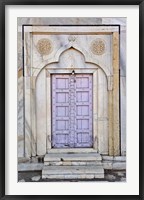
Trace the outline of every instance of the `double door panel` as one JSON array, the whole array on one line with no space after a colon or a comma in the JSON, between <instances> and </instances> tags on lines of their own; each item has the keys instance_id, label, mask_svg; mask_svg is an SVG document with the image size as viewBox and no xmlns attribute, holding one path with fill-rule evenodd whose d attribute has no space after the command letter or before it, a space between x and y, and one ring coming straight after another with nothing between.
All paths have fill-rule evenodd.
<instances>
[{"instance_id":1,"label":"double door panel","mask_svg":"<svg viewBox=\"0 0 144 200\"><path fill-rule=\"evenodd\" d=\"M67 74L65 75L52 75L52 148L66 148L87 147L92 147L92 74Z\"/></svg>"}]
</instances>

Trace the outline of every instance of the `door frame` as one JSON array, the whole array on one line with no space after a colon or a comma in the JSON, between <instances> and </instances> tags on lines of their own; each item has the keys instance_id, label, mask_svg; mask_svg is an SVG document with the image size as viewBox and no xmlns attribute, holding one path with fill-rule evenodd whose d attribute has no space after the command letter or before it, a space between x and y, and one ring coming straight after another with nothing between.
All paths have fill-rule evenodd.
<instances>
[{"instance_id":1,"label":"door frame","mask_svg":"<svg viewBox=\"0 0 144 200\"><path fill-rule=\"evenodd\" d=\"M80 74L78 73L85 74L92 74L93 79L92 88L93 93L92 94L92 101L93 109L92 116L93 128L92 135L93 147L87 149L95 149L97 152L98 148L98 139L97 141L98 135L98 123L97 118L98 108L98 104L94 102L97 102L97 93L93 91L97 91L98 87L97 82L97 71L98 67L94 68L96 69L82 69L72 68L75 70L75 74ZM48 67L44 70L46 70L46 75L47 95L47 125L48 123L47 130L47 152L49 152L49 150L53 150L52 147L52 121L51 104L51 75L54 74L71 74L72 70L70 69L65 69L62 73L62 70L49 69ZM78 148L73 148L76 149Z\"/></svg>"}]
</instances>

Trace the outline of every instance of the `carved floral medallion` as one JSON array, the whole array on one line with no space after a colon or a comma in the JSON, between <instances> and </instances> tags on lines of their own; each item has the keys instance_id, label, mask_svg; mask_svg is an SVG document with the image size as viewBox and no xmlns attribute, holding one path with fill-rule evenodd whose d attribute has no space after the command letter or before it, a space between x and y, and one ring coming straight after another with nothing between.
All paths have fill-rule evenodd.
<instances>
[{"instance_id":1,"label":"carved floral medallion","mask_svg":"<svg viewBox=\"0 0 144 200\"><path fill-rule=\"evenodd\" d=\"M93 40L91 44L90 48L93 54L97 55L101 55L105 53L106 45L105 46L105 41L99 38L94 40Z\"/></svg>"},{"instance_id":2,"label":"carved floral medallion","mask_svg":"<svg viewBox=\"0 0 144 200\"><path fill-rule=\"evenodd\" d=\"M38 52L42 55L47 55L51 53L52 51L52 43L49 39L43 38L39 40L37 44L37 48Z\"/></svg>"}]
</instances>

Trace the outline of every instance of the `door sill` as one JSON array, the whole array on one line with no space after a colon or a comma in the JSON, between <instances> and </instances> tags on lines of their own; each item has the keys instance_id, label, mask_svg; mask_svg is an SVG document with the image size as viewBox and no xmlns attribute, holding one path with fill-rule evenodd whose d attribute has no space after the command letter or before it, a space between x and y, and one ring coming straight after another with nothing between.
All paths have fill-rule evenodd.
<instances>
[{"instance_id":1,"label":"door sill","mask_svg":"<svg viewBox=\"0 0 144 200\"><path fill-rule=\"evenodd\" d=\"M66 148L64 149L51 149L47 150L47 153L97 153L97 150L92 148Z\"/></svg>"}]
</instances>

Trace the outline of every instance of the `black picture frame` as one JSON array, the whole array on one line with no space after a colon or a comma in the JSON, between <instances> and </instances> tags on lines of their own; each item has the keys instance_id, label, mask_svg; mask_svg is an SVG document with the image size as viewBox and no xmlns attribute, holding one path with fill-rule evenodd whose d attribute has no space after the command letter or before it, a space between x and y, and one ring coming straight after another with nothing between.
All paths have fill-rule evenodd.
<instances>
[{"instance_id":1,"label":"black picture frame","mask_svg":"<svg viewBox=\"0 0 144 200\"><path fill-rule=\"evenodd\" d=\"M63 0L60 1L56 0L20 0L0 0L0 199L46 199L50 196L41 195L6 195L5 192L5 121L6 123L5 114L5 101L8 101L5 97L5 87L6 89L5 80L5 6L8 5L65 5L68 3ZM128 199L132 200L133 199L137 200L140 199L144 199L144 186L143 182L144 178L143 168L144 170L143 157L144 147L143 143L144 139L143 140L144 130L144 87L144 41L144 0L95 0L97 1L89 0L87 3L81 0L70 0L69 3L71 5L124 5L138 5L139 7L139 64L139 119L139 156L140 161L139 166L140 171L139 180L139 195L109 195L107 196L103 195L93 197L99 199ZM62 198L59 196L51 196L53 198Z\"/></svg>"}]
</instances>

